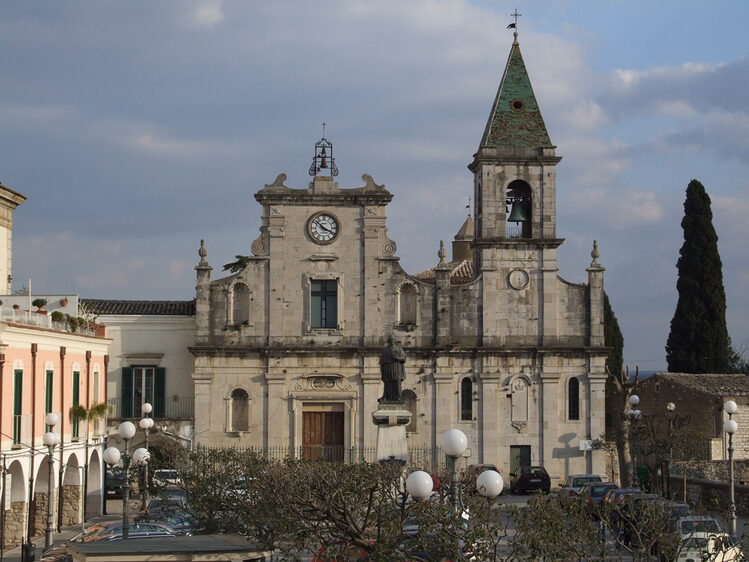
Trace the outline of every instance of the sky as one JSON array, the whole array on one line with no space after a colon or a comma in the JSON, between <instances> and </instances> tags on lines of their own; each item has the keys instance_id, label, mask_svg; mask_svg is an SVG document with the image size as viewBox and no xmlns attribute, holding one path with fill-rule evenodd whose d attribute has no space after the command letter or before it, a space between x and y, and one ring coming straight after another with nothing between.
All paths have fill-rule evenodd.
<instances>
[{"instance_id":1,"label":"sky","mask_svg":"<svg viewBox=\"0 0 749 562\"><path fill-rule=\"evenodd\" d=\"M593 240L598 240L607 291L623 332L625 364L645 370L666 369L664 348L677 299L675 266L683 239L680 225L686 186L693 177L702 181L710 197L723 265L729 334L737 348L749 343L749 75L748 2L693 0L514 0L274 0L68 1L4 0L0 5L0 182L29 197L14 213L13 250L14 290L32 280L33 293L78 294L85 298L189 300L193 298L200 240L205 239L214 278L222 277L221 266L248 250L260 230L260 207L252 195L283 172L290 187L306 188L314 144L324 133L333 142L340 187L360 187L365 172L394 194L386 222L404 269L412 274L436 265L440 239L448 244L463 223L473 184L467 167L477 149L512 44L511 14L517 7L520 46L549 134L563 159L556 169L560 276L571 282L586 282Z\"/></svg>"}]
</instances>

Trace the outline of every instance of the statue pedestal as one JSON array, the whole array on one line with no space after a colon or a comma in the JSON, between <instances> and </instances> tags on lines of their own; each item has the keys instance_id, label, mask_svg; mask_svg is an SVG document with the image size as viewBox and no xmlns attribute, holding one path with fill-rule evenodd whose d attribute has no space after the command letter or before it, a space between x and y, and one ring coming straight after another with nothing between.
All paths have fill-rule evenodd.
<instances>
[{"instance_id":1,"label":"statue pedestal","mask_svg":"<svg viewBox=\"0 0 749 562\"><path fill-rule=\"evenodd\" d=\"M373 422L377 427L377 440L376 457L378 462L393 461L408 462L408 451L406 435L406 427L411 421L411 412L405 408L404 402L381 402L378 409L372 413Z\"/></svg>"}]
</instances>

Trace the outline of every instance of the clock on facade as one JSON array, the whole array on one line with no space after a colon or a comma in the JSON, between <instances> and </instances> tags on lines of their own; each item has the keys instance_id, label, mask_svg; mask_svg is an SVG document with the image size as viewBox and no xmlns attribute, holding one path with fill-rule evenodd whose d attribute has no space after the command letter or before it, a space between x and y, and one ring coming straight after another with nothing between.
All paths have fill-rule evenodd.
<instances>
[{"instance_id":1,"label":"clock on facade","mask_svg":"<svg viewBox=\"0 0 749 562\"><path fill-rule=\"evenodd\" d=\"M522 269L515 269L509 273L509 282L512 287L516 289L520 289L525 288L528 284L529 280L529 276L527 272Z\"/></svg>"},{"instance_id":2,"label":"clock on facade","mask_svg":"<svg viewBox=\"0 0 749 562\"><path fill-rule=\"evenodd\" d=\"M320 212L310 217L307 225L308 233L315 242L322 244L327 244L333 242L337 237L339 233L339 225L337 219L332 215L326 212Z\"/></svg>"}]
</instances>

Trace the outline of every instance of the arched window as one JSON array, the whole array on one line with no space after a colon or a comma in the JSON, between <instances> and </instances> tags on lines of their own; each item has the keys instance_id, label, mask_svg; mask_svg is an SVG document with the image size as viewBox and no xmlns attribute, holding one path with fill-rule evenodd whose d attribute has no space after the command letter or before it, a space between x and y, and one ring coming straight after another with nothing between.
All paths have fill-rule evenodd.
<instances>
[{"instance_id":1,"label":"arched window","mask_svg":"<svg viewBox=\"0 0 749 562\"><path fill-rule=\"evenodd\" d=\"M579 380L575 377L571 377L568 382L568 420L580 420L579 388Z\"/></svg>"},{"instance_id":2,"label":"arched window","mask_svg":"<svg viewBox=\"0 0 749 562\"><path fill-rule=\"evenodd\" d=\"M417 431L417 410L416 395L414 391L410 390L403 390L402 395L406 408L411 414L411 421L406 427L406 431L410 433Z\"/></svg>"},{"instance_id":3,"label":"arched window","mask_svg":"<svg viewBox=\"0 0 749 562\"><path fill-rule=\"evenodd\" d=\"M233 305L232 312L234 324L241 324L247 322L249 319L249 289L246 285L239 283L233 286Z\"/></svg>"},{"instance_id":4,"label":"arched window","mask_svg":"<svg viewBox=\"0 0 749 562\"><path fill-rule=\"evenodd\" d=\"M532 231L532 217L531 213L532 209L531 189L527 183L521 180L515 180L508 185L506 199L506 212L507 238L530 238Z\"/></svg>"},{"instance_id":5,"label":"arched window","mask_svg":"<svg viewBox=\"0 0 749 562\"><path fill-rule=\"evenodd\" d=\"M230 431L249 431L249 395L244 389L238 388L232 391L230 401Z\"/></svg>"},{"instance_id":6,"label":"arched window","mask_svg":"<svg viewBox=\"0 0 749 562\"><path fill-rule=\"evenodd\" d=\"M512 421L524 422L528 422L528 384L526 380L522 378L518 378L512 383L511 394L512 392L511 413Z\"/></svg>"},{"instance_id":7,"label":"arched window","mask_svg":"<svg viewBox=\"0 0 749 562\"><path fill-rule=\"evenodd\" d=\"M460 421L471 421L473 418L473 384L470 377L466 377L461 382L461 406Z\"/></svg>"},{"instance_id":8,"label":"arched window","mask_svg":"<svg viewBox=\"0 0 749 562\"><path fill-rule=\"evenodd\" d=\"M416 288L411 284L405 284L400 287L399 296L399 320L400 324L408 324L412 325L416 324L416 300L417 302Z\"/></svg>"}]
</instances>

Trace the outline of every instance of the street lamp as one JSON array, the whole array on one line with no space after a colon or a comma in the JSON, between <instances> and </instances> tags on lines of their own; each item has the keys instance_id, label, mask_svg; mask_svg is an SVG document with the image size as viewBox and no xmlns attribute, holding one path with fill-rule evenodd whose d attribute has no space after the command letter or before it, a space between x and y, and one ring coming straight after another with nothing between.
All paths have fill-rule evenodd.
<instances>
[{"instance_id":1,"label":"street lamp","mask_svg":"<svg viewBox=\"0 0 749 562\"><path fill-rule=\"evenodd\" d=\"M634 439L630 439L630 444L632 455L633 464L632 477L632 484L635 488L639 487L639 479L637 473L637 462L636 449ZM631 421L632 424L642 416L642 412L638 409L631 409L627 411L627 416ZM629 404L634 408L640 403L639 395L633 394L629 398ZM630 435L634 436L634 433L630 428Z\"/></svg>"},{"instance_id":2,"label":"street lamp","mask_svg":"<svg viewBox=\"0 0 749 562\"><path fill-rule=\"evenodd\" d=\"M51 430L59 423L59 416L55 413L50 413L46 415L45 421L50 430L43 435L43 444L48 447L48 486L47 509L47 514L45 534L45 550L51 548L53 542L52 537L54 528L53 523L52 500L52 495L54 483L54 473L53 469L54 449L59 442L59 436Z\"/></svg>"},{"instance_id":3,"label":"street lamp","mask_svg":"<svg viewBox=\"0 0 749 562\"><path fill-rule=\"evenodd\" d=\"M443 434L442 441L442 447L445 452L452 462L450 484L450 494L452 510L455 516L462 516L462 508L456 468L457 461L467 449L467 436L459 429L450 429ZM428 497L433 492L433 479L426 471L415 471L408 476L406 482L406 490L413 498L420 499ZM480 495L489 499L496 498L503 490L503 480L500 474L493 470L486 470L479 475L476 480L476 486Z\"/></svg>"},{"instance_id":4,"label":"street lamp","mask_svg":"<svg viewBox=\"0 0 749 562\"><path fill-rule=\"evenodd\" d=\"M146 402L142 404L141 409L143 416L139 422L139 426L144 430L145 436L145 449L148 453L149 441L149 430L153 427L154 423L153 418L147 416L152 412L152 405ZM149 473L148 466L148 461L150 458L150 453L143 462L143 475L142 479L143 485L143 489L141 494L142 500L142 509L145 510L148 499Z\"/></svg>"},{"instance_id":5,"label":"street lamp","mask_svg":"<svg viewBox=\"0 0 749 562\"><path fill-rule=\"evenodd\" d=\"M724 429L729 437L728 445L729 463L729 501L730 523L730 537L735 540L737 523L736 518L735 493L734 465L733 460L733 435L738 429L738 423L731 417L738 412L737 404L733 400L729 400L724 403L723 408L730 418L724 422Z\"/></svg>"},{"instance_id":6,"label":"street lamp","mask_svg":"<svg viewBox=\"0 0 749 562\"><path fill-rule=\"evenodd\" d=\"M122 457L123 463L124 478L123 489L123 539L127 539L129 535L129 521L128 506L130 490L129 473L130 457L128 453L128 442L135 435L136 429L134 424L128 421L123 421L118 428L118 433L124 441L124 450L122 454L116 447L109 447L104 451L103 456L105 463L111 466L116 465Z\"/></svg>"},{"instance_id":7,"label":"street lamp","mask_svg":"<svg viewBox=\"0 0 749 562\"><path fill-rule=\"evenodd\" d=\"M674 419L676 407L675 402L668 402L666 406L668 413L669 428L668 429L667 437L669 444L669 454L666 473L666 493L668 498L672 498L671 483L671 468L670 464L673 460Z\"/></svg>"}]
</instances>

